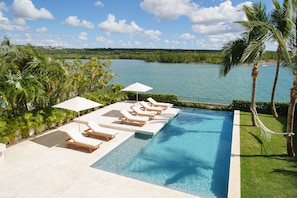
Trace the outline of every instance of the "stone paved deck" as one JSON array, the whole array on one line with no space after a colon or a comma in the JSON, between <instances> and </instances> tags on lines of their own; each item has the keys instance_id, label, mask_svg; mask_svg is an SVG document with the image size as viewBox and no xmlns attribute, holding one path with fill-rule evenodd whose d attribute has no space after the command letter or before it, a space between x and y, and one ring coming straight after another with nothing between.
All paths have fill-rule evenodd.
<instances>
[{"instance_id":1,"label":"stone paved deck","mask_svg":"<svg viewBox=\"0 0 297 198\"><path fill-rule=\"evenodd\" d=\"M133 126L119 123L117 115L118 111L122 109L129 109L133 102L128 101L114 104L92 112L82 116L74 122L70 123L49 131L37 137L29 139L7 148L5 152L5 158L0 164L0 198L30 198L34 197L51 198L78 197L91 198L136 197L149 198L153 197L158 198L185 198L198 197L192 195L169 189L96 169L89 167L94 163L130 137L136 132L155 134L171 119L180 111L175 108L170 108L142 127ZM115 138L102 144L100 148L89 154L88 149L76 148L66 148L64 141L67 137L64 131L70 128L79 127L81 132L87 128L85 124L79 124L78 122L83 123L91 119L104 126L112 128L118 132ZM236 146L233 154L237 161L237 163L232 164L231 171L236 170L232 176L234 181L231 184L238 188L238 179L240 185L240 165L238 161L239 146ZM229 188L234 196L240 197L240 190ZM239 131L238 126L236 134L238 138Z\"/></svg>"}]
</instances>

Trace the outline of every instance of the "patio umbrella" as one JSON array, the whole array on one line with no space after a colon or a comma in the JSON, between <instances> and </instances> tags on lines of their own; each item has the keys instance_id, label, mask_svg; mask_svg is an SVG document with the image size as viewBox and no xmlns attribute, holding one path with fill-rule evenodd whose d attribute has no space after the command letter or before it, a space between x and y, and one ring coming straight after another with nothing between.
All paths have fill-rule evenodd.
<instances>
[{"instance_id":1,"label":"patio umbrella","mask_svg":"<svg viewBox=\"0 0 297 198\"><path fill-rule=\"evenodd\" d=\"M97 107L102 106L102 104L98 103L88 99L82 97L76 96L78 97L75 97L60 103L53 106L54 108L58 108L65 109L77 112L78 114L78 118L80 115L80 111L81 111ZM80 123L79 126L80 128Z\"/></svg>"},{"instance_id":2,"label":"patio umbrella","mask_svg":"<svg viewBox=\"0 0 297 198\"><path fill-rule=\"evenodd\" d=\"M143 84L137 82L135 83L134 83L130 85L123 89L121 90L124 91L129 91L136 92L136 96L137 106L138 104L138 92L146 92L152 89L153 89L153 88Z\"/></svg>"}]
</instances>

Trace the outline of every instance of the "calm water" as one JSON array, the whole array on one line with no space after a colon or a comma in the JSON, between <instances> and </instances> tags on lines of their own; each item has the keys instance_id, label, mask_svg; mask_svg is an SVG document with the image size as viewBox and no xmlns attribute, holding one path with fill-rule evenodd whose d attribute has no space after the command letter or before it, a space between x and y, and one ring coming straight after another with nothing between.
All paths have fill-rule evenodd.
<instances>
[{"instance_id":1,"label":"calm water","mask_svg":"<svg viewBox=\"0 0 297 198\"><path fill-rule=\"evenodd\" d=\"M162 129L156 136L139 135L129 139L103 158L92 165L92 167L155 184L169 188L204 197L227 197L228 181L229 174L233 113L229 112L225 112L183 108L181 112Z\"/></svg>"},{"instance_id":2,"label":"calm water","mask_svg":"<svg viewBox=\"0 0 297 198\"><path fill-rule=\"evenodd\" d=\"M118 82L126 86L138 81L154 88L147 93L163 93L176 94L180 99L206 102L223 103L230 104L233 99L238 99L251 100L251 94L252 84L251 73L252 67L244 66L236 67L225 77L219 77L219 73L220 65L206 64L176 64L154 63L149 63L138 60L113 60L111 69L121 76L113 78L113 82ZM272 85L274 80L275 70L276 65L260 66L259 69L260 71L257 83L257 101L270 101ZM276 101L283 102L289 102L289 92L293 81L293 77L289 69L283 67L280 72L276 96Z\"/></svg>"}]
</instances>

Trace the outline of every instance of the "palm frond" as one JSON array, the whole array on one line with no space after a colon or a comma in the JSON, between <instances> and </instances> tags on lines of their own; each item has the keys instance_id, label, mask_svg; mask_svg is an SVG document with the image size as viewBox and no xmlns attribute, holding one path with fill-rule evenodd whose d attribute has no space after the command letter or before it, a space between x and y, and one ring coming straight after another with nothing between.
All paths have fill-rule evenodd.
<instances>
[{"instance_id":1,"label":"palm frond","mask_svg":"<svg viewBox=\"0 0 297 198\"><path fill-rule=\"evenodd\" d=\"M236 40L228 42L222 49L223 52L221 65L220 72L220 76L226 76L233 66L235 66L241 63L241 59L243 54L246 47L246 40L241 38Z\"/></svg>"}]
</instances>

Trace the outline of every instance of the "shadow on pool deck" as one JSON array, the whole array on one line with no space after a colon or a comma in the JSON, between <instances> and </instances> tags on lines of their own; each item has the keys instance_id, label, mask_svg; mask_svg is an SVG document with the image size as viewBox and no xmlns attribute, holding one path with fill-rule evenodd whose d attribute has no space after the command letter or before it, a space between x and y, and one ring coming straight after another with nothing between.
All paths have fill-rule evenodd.
<instances>
[{"instance_id":1,"label":"shadow on pool deck","mask_svg":"<svg viewBox=\"0 0 297 198\"><path fill-rule=\"evenodd\" d=\"M31 141L47 147L50 148L56 146L62 147L66 147L66 145L64 141L65 140L69 137L65 132L61 131L58 130L48 134L32 139Z\"/></svg>"}]
</instances>

